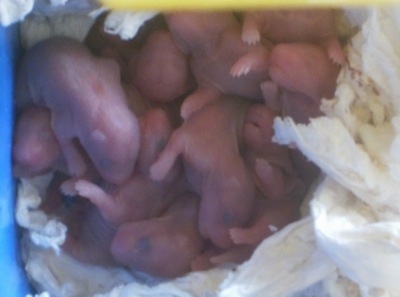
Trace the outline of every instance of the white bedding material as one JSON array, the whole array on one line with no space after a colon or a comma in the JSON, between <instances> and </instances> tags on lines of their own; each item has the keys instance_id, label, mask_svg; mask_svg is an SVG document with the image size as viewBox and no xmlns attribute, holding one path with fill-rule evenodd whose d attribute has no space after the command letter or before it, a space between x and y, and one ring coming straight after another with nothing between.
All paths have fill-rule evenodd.
<instances>
[{"instance_id":1,"label":"white bedding material","mask_svg":"<svg viewBox=\"0 0 400 297\"><path fill-rule=\"evenodd\" d=\"M316 236L319 246L327 253L340 269L341 273L364 287L384 289L391 296L400 296L400 285L398 279L400 268L400 221L385 221L377 220L371 208L344 188L339 185L331 178L327 178L320 187L316 194L316 199L311 203L316 218L315 223Z\"/></svg>"},{"instance_id":2,"label":"white bedding material","mask_svg":"<svg viewBox=\"0 0 400 297\"><path fill-rule=\"evenodd\" d=\"M34 4L34 0L0 0L0 24L3 26L7 26L19 21L23 20L27 14L31 12Z\"/></svg>"},{"instance_id":3,"label":"white bedding material","mask_svg":"<svg viewBox=\"0 0 400 297\"><path fill-rule=\"evenodd\" d=\"M57 252L61 249L59 248L65 241L67 229L65 225L58 221L52 218L50 218L42 211L37 209L41 203L47 186L52 176L51 174L32 179L31 180L21 179L17 194L19 198L17 202L16 210L16 220L21 227L31 230L29 233L31 242L44 248L50 248Z\"/></svg>"},{"instance_id":4,"label":"white bedding material","mask_svg":"<svg viewBox=\"0 0 400 297\"><path fill-rule=\"evenodd\" d=\"M6 26L16 22L24 20L22 23L21 36L22 45L27 48L41 40L56 35L67 36L75 38L79 40L83 40L93 22L95 17L107 10L99 6L98 1L94 0L0 0L0 24ZM110 34L118 35L125 40L133 38L144 23L159 13L155 11L111 11L108 15L105 21L105 31Z\"/></svg>"},{"instance_id":5,"label":"white bedding material","mask_svg":"<svg viewBox=\"0 0 400 297\"><path fill-rule=\"evenodd\" d=\"M339 79L336 102L326 107L330 112L329 117L314 119L309 126L294 125L290 119L277 119L276 124L276 141L283 143L294 143L329 176L318 188L311 205L314 218L315 234L318 246L324 250L336 264L341 274L351 279L360 286L360 296L400 296L400 285L396 277L400 271L400 244L399 240L400 224L399 165L398 160L399 131L398 127L399 115L399 57L398 52L400 39L397 33L399 29L399 8L366 9L368 17L359 34L353 38L352 44L349 48L349 67L344 68Z\"/></svg>"},{"instance_id":6,"label":"white bedding material","mask_svg":"<svg viewBox=\"0 0 400 297\"><path fill-rule=\"evenodd\" d=\"M60 15L44 18L39 18L31 16L26 18L24 22L21 25L21 29L20 40L23 47L27 49L39 41L43 40L52 36L67 36L78 40L83 41L94 21L94 19L86 15L76 14L66 14L64 15Z\"/></svg>"},{"instance_id":7,"label":"white bedding material","mask_svg":"<svg viewBox=\"0 0 400 297\"><path fill-rule=\"evenodd\" d=\"M359 25L361 30L351 41L347 48L349 63L343 69L340 75L335 99L325 102L322 107L328 116L312 120L309 125L296 125L289 119L276 119L275 124L275 140L280 143L296 145L306 156L320 167L326 176L317 187L311 200L311 216L292 224L264 241L258 248L251 259L234 270L223 268L201 273L194 273L182 278L152 286L132 282L131 276L123 277L116 273L112 284L114 288L108 293L103 287L98 296L222 296L330 296L334 297L355 296L371 297L376 296L400 296L400 282L396 279L400 272L400 170L400 94L399 80L400 75L400 11L398 7L347 9L345 14L352 25ZM35 281L40 283L41 290L51 292L52 296L67 296L55 292L66 292L65 284L69 285L69 296L89 296L94 294L96 281L89 290L83 283L72 277L74 269L82 271L73 260L63 256L57 257L52 250L34 247L31 239L27 244L30 252L39 254L28 259L27 264ZM30 208L22 208L20 221L32 222L39 221L41 226L46 226L46 221L34 210L38 197L26 195L32 202L19 203ZM135 32L121 16L115 23L113 32L130 38ZM35 224L25 224L31 234L38 232ZM50 246L49 237L42 242L36 241L38 245ZM87 271L100 269L83 265ZM109 275L110 271L101 271L99 275ZM39 276L42 270L47 273L45 278ZM68 266L68 274L61 270Z\"/></svg>"},{"instance_id":8,"label":"white bedding material","mask_svg":"<svg viewBox=\"0 0 400 297\"><path fill-rule=\"evenodd\" d=\"M44 249L27 242L29 246L25 251L26 271L32 279L36 289L41 293L46 292L52 297L56 296L65 297L91 296L98 293L105 293L122 284L126 284L131 282L135 279L127 271L119 268L110 269L106 269L96 266L83 264L62 253L58 254L49 249Z\"/></svg>"},{"instance_id":9,"label":"white bedding material","mask_svg":"<svg viewBox=\"0 0 400 297\"><path fill-rule=\"evenodd\" d=\"M229 270L216 268L205 272L200 272L192 273L184 277L173 280L169 282L165 282L154 286L143 285L143 284L133 282L127 285L118 286L108 293L95 295L94 297L106 297L129 296L152 297L193 297L197 296L210 297L216 296L219 284L225 279Z\"/></svg>"},{"instance_id":10,"label":"white bedding material","mask_svg":"<svg viewBox=\"0 0 400 297\"><path fill-rule=\"evenodd\" d=\"M100 9L99 1L95 0L35 0L35 5L33 9L32 14L38 17L49 16L58 16L72 13L77 14L89 14L94 13Z\"/></svg>"},{"instance_id":11,"label":"white bedding material","mask_svg":"<svg viewBox=\"0 0 400 297\"><path fill-rule=\"evenodd\" d=\"M250 260L238 267L221 285L221 291L218 296L223 297L280 296L289 296L318 282L336 270L336 267L323 251L316 246L315 241L313 220L310 216L296 223L290 225L260 244Z\"/></svg>"},{"instance_id":12,"label":"white bedding material","mask_svg":"<svg viewBox=\"0 0 400 297\"><path fill-rule=\"evenodd\" d=\"M42 18L48 16L63 15L70 13L88 14L99 9L99 3L95 0L0 0L0 24L4 26L10 25L16 22L21 21L30 13Z\"/></svg>"},{"instance_id":13,"label":"white bedding material","mask_svg":"<svg viewBox=\"0 0 400 297\"><path fill-rule=\"evenodd\" d=\"M149 20L159 13L155 11L139 11L135 12L117 11L112 11L107 17L105 23L105 31L110 34L118 35L125 40L133 38L137 33L141 26L148 20Z\"/></svg>"}]
</instances>

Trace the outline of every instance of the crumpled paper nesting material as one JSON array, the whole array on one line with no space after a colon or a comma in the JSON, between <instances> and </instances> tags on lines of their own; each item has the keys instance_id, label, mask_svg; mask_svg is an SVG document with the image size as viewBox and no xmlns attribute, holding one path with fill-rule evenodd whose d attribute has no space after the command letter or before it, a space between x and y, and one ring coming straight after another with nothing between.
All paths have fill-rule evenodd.
<instances>
[{"instance_id":1,"label":"crumpled paper nesting material","mask_svg":"<svg viewBox=\"0 0 400 297\"><path fill-rule=\"evenodd\" d=\"M320 185L316 191L311 206L314 222L317 245L334 261L340 274L358 284L360 296L400 296L400 283L397 278L400 272L400 223L399 142L400 88L398 83L400 66L400 37L398 33L400 29L400 11L398 7L386 7L379 9L373 8L365 10L367 17L358 34L353 38L348 50L349 63L343 70L338 80L338 86L335 100L324 104L324 108L329 116L312 120L308 126L296 125L289 119L277 119L275 123L276 133L275 138L277 142L297 145L306 156L317 164L329 176Z\"/></svg>"},{"instance_id":2,"label":"crumpled paper nesting material","mask_svg":"<svg viewBox=\"0 0 400 297\"><path fill-rule=\"evenodd\" d=\"M66 15L61 15L44 18L28 17L20 25L21 29L20 40L21 44L24 48L28 48L40 41L53 36L67 36L78 40L82 42L93 24L94 19L84 14L64 14Z\"/></svg>"},{"instance_id":3,"label":"crumpled paper nesting material","mask_svg":"<svg viewBox=\"0 0 400 297\"><path fill-rule=\"evenodd\" d=\"M21 42L24 48L28 48L41 40L54 36L67 36L83 41L93 23L96 16L104 10L96 9L88 13L59 13L61 12L53 13L48 12L51 17L44 17L41 13L39 18L36 10L36 13L26 18L21 24ZM104 30L109 34L118 35L125 40L133 38L141 27L144 22L155 16L158 12L137 12L111 11L106 18ZM76 7L72 7L70 12L73 12Z\"/></svg>"},{"instance_id":4,"label":"crumpled paper nesting material","mask_svg":"<svg viewBox=\"0 0 400 297\"><path fill-rule=\"evenodd\" d=\"M34 0L0 0L0 23L2 26L6 26L10 25L15 22L23 20L28 13L33 9Z\"/></svg>"},{"instance_id":5,"label":"crumpled paper nesting material","mask_svg":"<svg viewBox=\"0 0 400 297\"><path fill-rule=\"evenodd\" d=\"M381 7L383 8L344 9L345 14L350 24L361 28L347 46L348 64L344 66L340 74L335 98L324 102L322 107L327 116L311 120L310 125L297 125L289 118L275 120L275 142L295 145L311 160L319 166L323 173L310 202L311 214L303 219L288 226L262 242L249 261L235 268L223 267L206 272L193 273L169 282L137 282L138 278L131 276L113 278L113 290L97 291L99 297L141 296L196 296L200 297L255 296L277 296L303 297L307 296L354 297L396 297L400 296L400 283L397 279L400 273L400 83L400 7ZM45 247L36 247L31 239L26 241L27 265L34 282L40 283L41 290L51 292L51 296L90 296L95 294L93 287L89 289L85 286L93 271L100 269L75 262L61 253L58 258L48 242L44 241ZM122 16L115 26L117 35L129 29ZM31 203L20 203L30 206L23 216L37 215ZM79 271L79 280L71 276L74 270ZM98 275L106 275L111 272L101 271ZM39 277L41 270L45 271L44 278ZM34 227L29 233L39 232ZM34 218L24 218L29 222Z\"/></svg>"},{"instance_id":6,"label":"crumpled paper nesting material","mask_svg":"<svg viewBox=\"0 0 400 297\"><path fill-rule=\"evenodd\" d=\"M24 20L22 23L21 38L22 44L26 49L41 40L56 35L67 36L75 38L79 40L83 40L94 21L94 18L106 10L95 0L0 0L0 25L7 26L16 22ZM110 34L118 35L125 40L133 38L144 23L159 13L156 11L110 11L105 21L105 31Z\"/></svg>"},{"instance_id":7,"label":"crumpled paper nesting material","mask_svg":"<svg viewBox=\"0 0 400 297\"><path fill-rule=\"evenodd\" d=\"M34 244L42 246L44 248L51 248L57 252L60 252L60 247L64 242L66 238L67 227L56 219L49 218L44 212L38 209L42 202L42 198L45 194L45 190L51 180L52 174L50 174L31 179L21 179L17 194L18 198L16 208L16 220L20 226L29 230L30 239Z\"/></svg>"},{"instance_id":8,"label":"crumpled paper nesting material","mask_svg":"<svg viewBox=\"0 0 400 297\"><path fill-rule=\"evenodd\" d=\"M198 296L211 297L215 296L219 285L226 277L229 270L221 268L217 268L204 272L196 272L188 275L168 282L164 282L156 285L148 285L136 282L133 282L127 285L118 286L108 293L104 294L97 294L93 297L110 297L129 296L152 297L191 297Z\"/></svg>"},{"instance_id":9,"label":"crumpled paper nesting material","mask_svg":"<svg viewBox=\"0 0 400 297\"><path fill-rule=\"evenodd\" d=\"M47 293L50 297L59 296L69 297L76 296L91 296L98 293L105 293L122 284L127 284L134 281L132 275L122 268L114 268L106 269L93 265L83 264L64 254L59 254L50 249L43 248L34 244L26 243L30 247L25 249L24 258L26 264L25 268L35 287L39 292Z\"/></svg>"},{"instance_id":10,"label":"crumpled paper nesting material","mask_svg":"<svg viewBox=\"0 0 400 297\"><path fill-rule=\"evenodd\" d=\"M65 235L66 230L63 225L49 218L38 209L43 192L49 180L49 176L43 176L28 182L24 180L19 184L18 193L17 219L19 224L27 229L26 236L23 241L25 267L37 290L48 293L52 296L67 297L89 296L102 297L136 296L179 297L211 297L215 296L228 297L264 296L267 291L269 296L290 296L294 297L321 296L323 288L321 284L313 285L336 270L336 266L323 251L316 247L314 234L313 219L309 217L290 225L265 241L259 246L251 259L244 264L237 267L225 266L202 272L195 272L174 280L165 282L147 276L131 274L126 270L119 268L108 269L101 267L81 263L63 253L58 247L62 242L59 235ZM55 226L57 236L53 233L46 232L45 226L50 224ZM314 271L305 278L304 274L306 270Z\"/></svg>"},{"instance_id":11,"label":"crumpled paper nesting material","mask_svg":"<svg viewBox=\"0 0 400 297\"><path fill-rule=\"evenodd\" d=\"M315 240L313 222L312 217L308 217L290 225L273 236L262 242L254 253L250 260L239 266L236 271L231 273L229 277L221 284L220 289L219 297L240 297L263 296L289 296L314 284L335 271L336 267L333 261L331 261L323 251L316 247ZM307 271L312 271L312 273L306 274Z\"/></svg>"},{"instance_id":12,"label":"crumpled paper nesting material","mask_svg":"<svg viewBox=\"0 0 400 297\"><path fill-rule=\"evenodd\" d=\"M119 35L122 39L127 40L133 38L137 33L141 26L148 20L149 20L159 13L155 11L138 11L134 12L120 11L112 11L107 17L105 23L105 31L110 34Z\"/></svg>"},{"instance_id":13,"label":"crumpled paper nesting material","mask_svg":"<svg viewBox=\"0 0 400 297\"><path fill-rule=\"evenodd\" d=\"M96 0L0 0L0 25L7 26L16 22L24 20L27 15L31 13L42 17L59 14L65 15L67 13L88 13L100 8Z\"/></svg>"},{"instance_id":14,"label":"crumpled paper nesting material","mask_svg":"<svg viewBox=\"0 0 400 297\"><path fill-rule=\"evenodd\" d=\"M368 292L376 290L385 291L387 296L400 296L400 288L398 277L400 262L400 221L378 221L373 210L360 199L354 196L351 192L337 184L333 179L327 178L316 193L316 199L311 203L316 218L315 223L316 235L319 246L326 252L339 268L341 273L359 284L362 289Z\"/></svg>"},{"instance_id":15,"label":"crumpled paper nesting material","mask_svg":"<svg viewBox=\"0 0 400 297\"><path fill-rule=\"evenodd\" d=\"M35 4L33 8L32 12L35 16L40 17L63 15L72 13L79 14L94 14L99 11L103 11L99 4L98 0L34 0Z\"/></svg>"}]
</instances>

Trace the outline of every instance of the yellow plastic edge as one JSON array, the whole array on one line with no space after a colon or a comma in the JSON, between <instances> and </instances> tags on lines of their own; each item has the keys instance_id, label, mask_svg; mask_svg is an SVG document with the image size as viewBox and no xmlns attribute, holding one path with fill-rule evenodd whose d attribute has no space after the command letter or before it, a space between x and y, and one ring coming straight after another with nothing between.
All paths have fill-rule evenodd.
<instances>
[{"instance_id":1,"label":"yellow plastic edge","mask_svg":"<svg viewBox=\"0 0 400 297\"><path fill-rule=\"evenodd\" d=\"M234 9L248 9L271 8L289 8L302 7L306 8L319 7L329 7L362 6L400 4L400 0L199 0L195 1L191 0L99 0L104 7L112 9L125 10L211 10Z\"/></svg>"}]
</instances>

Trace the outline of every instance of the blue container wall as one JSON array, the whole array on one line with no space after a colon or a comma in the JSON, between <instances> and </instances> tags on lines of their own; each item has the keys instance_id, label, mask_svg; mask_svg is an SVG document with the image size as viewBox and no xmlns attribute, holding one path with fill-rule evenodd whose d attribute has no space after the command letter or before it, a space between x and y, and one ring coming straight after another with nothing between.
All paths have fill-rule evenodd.
<instances>
[{"instance_id":1,"label":"blue container wall","mask_svg":"<svg viewBox=\"0 0 400 297\"><path fill-rule=\"evenodd\" d=\"M13 26L5 28L0 26L0 296L9 297L20 297L25 296L28 292L28 287L20 257L19 246L14 213L15 205L15 195L14 182L12 177L11 164L12 131L13 115L13 87L15 64L18 54L18 26Z\"/></svg>"}]
</instances>

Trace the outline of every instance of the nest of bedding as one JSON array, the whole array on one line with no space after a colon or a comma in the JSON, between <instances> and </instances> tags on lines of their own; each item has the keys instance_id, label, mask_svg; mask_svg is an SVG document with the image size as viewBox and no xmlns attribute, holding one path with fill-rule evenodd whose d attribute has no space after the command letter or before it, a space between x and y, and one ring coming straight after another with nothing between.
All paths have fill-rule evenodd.
<instances>
[{"instance_id":1,"label":"nest of bedding","mask_svg":"<svg viewBox=\"0 0 400 297\"><path fill-rule=\"evenodd\" d=\"M269 157L291 180L284 179L285 188L301 194L303 213L291 215L277 228L278 221L268 222L268 235L260 240L250 249L240 249L238 253L220 253L229 250L219 234L214 238L211 231L202 231L217 248L213 248L214 265L206 265L207 270L191 272L186 275L168 280L148 275L135 268L107 267L96 265L100 254L103 260L104 251L100 252L86 246L76 249L73 242L68 254L63 249L70 240L67 229L78 234L89 233L100 226L98 216L117 222L122 216L113 216L109 208L105 209L88 193L82 210L90 223L82 228L75 217L67 217L77 204L75 199L58 198L58 204L48 203L49 194L61 196L55 189L66 179L55 172L31 178L21 177L18 190L17 220L24 229L23 250L27 272L38 292L46 292L53 296L122 296L127 293L143 296L165 295L172 296L262 296L372 296L378 291L394 297L399 290L395 277L400 256L397 251L398 186L397 145L397 116L398 108L396 75L398 56L396 52L397 9L365 9L344 9L338 25L342 30L339 35L349 39L344 51L347 59L342 61L331 96L322 96L329 100L318 101L318 108L305 108L302 113L311 113L305 117L294 113L288 104L282 114L269 113L270 119L267 125L271 145L298 151L322 171L312 184L293 173L282 159ZM45 28L43 36L62 35L57 27L66 29L68 21L78 18L86 25L87 31L77 38L83 39L94 21L76 13L68 16L55 14L49 19L28 18L24 24L36 24ZM190 139L190 129L196 128L196 122L191 120L191 106L185 111L179 110L184 122L173 120L171 125L176 132L158 130L150 125L141 124L152 131L175 134L174 139ZM114 33L121 34L144 18L143 14L111 12L104 21L119 19L120 23L109 21L114 26ZM233 109L233 118L237 120L249 104L238 101L236 112L232 105L237 99L229 97L210 104L217 110L220 103L223 110ZM255 171L257 192L265 194L261 167L253 153L247 155L247 167ZM123 55L115 56L115 52L98 44L92 48L100 55L110 55L119 62L123 77L130 74ZM264 112L264 104L252 103L252 109L243 115L241 124L255 121L253 116ZM164 177L157 168L163 168L162 164L153 168L145 157L140 166L143 171L149 170L157 178ZM130 105L143 124L149 103ZM280 89L278 99L288 103L286 98L304 98L287 91L289 84L286 79L285 92ZM113 198L118 189L103 182L89 184L105 190ZM168 121L176 112L175 106L167 117L157 113L147 117L151 124L160 119ZM197 65L194 76L197 86L208 85L198 78L205 75L203 65ZM183 98L193 86L193 77L185 76ZM172 180L184 188L185 202L198 199L187 194L187 182ZM244 147L256 149L257 145L250 136L243 135ZM159 58L158 45L152 48L149 44L146 52ZM76 190L76 180L66 183L65 192ZM23 32L25 44L36 43L36 39ZM151 39L163 43L163 51L168 50L165 36ZM150 108L158 107L170 99L163 97L157 104L151 103ZM274 89L268 84L264 89L270 98ZM100 211L87 211L87 204L94 204ZM95 263L88 263L87 249L91 251ZM180 44L180 50L191 51L187 44ZM196 163L189 163L183 170L190 171ZM249 259L241 264L231 264L244 257ZM138 98L138 93L129 89L130 97ZM186 157L174 143L171 148ZM308 190L298 188L298 178ZM147 229L146 225L138 227L130 224L129 228ZM112 42L127 44L111 36ZM106 224L100 227L106 230L114 228ZM193 34L181 38L192 41ZM276 101L265 101L275 108ZM243 72L234 74L240 77L249 74ZM68 162L57 166L68 168ZM120 262L128 261L122 254ZM179 202L172 210L181 208ZM195 183L192 179L189 183L192 188ZM135 65L140 68L140 58ZM147 70L152 63L145 63ZM218 126L225 126L220 119ZM195 194L204 193L201 188ZM278 74L273 79L280 80ZM186 160L191 158L187 152ZM175 22L167 19L168 24ZM275 59L279 60L279 51ZM229 107L222 104L229 102Z\"/></svg>"}]
</instances>

